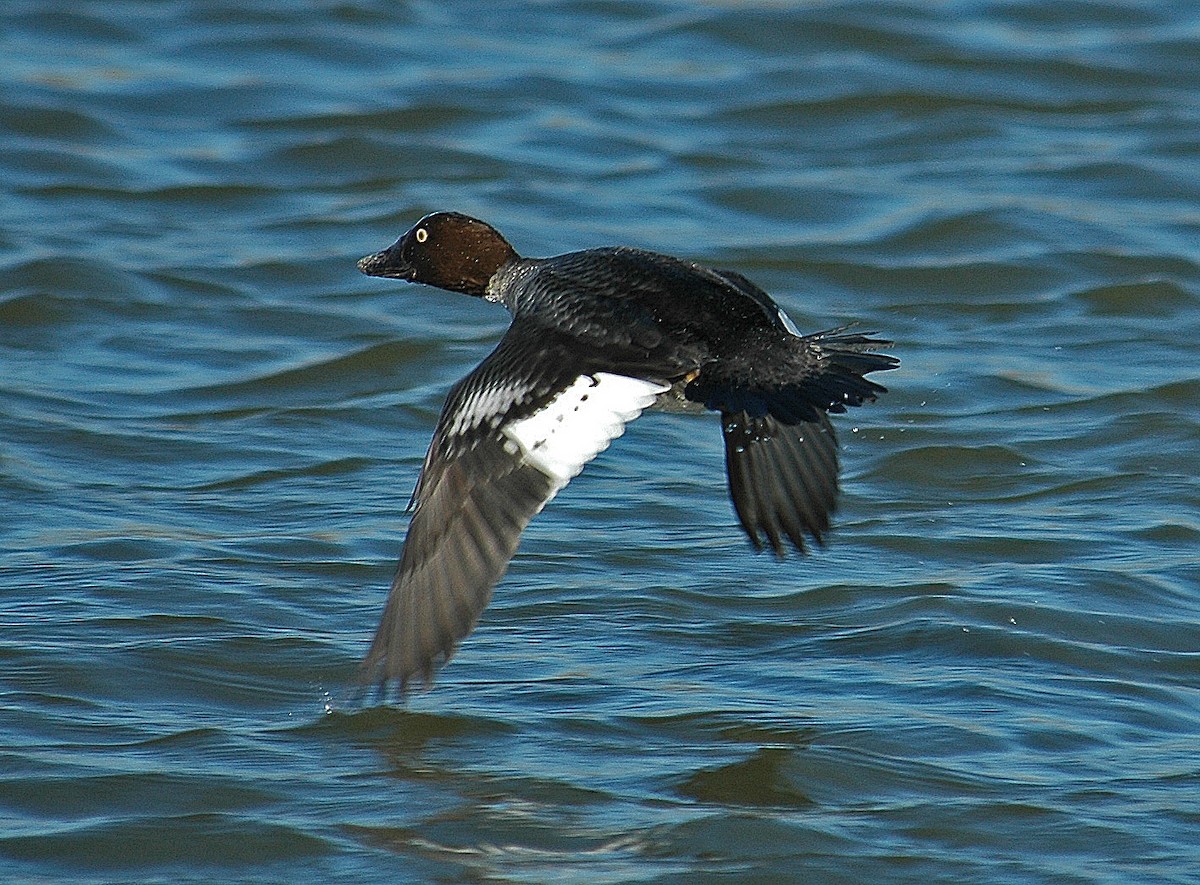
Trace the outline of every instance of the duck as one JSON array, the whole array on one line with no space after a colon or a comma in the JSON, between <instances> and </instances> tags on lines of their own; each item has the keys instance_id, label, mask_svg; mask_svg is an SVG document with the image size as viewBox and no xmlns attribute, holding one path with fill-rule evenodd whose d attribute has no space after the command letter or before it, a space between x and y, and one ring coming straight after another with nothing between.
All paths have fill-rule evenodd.
<instances>
[{"instance_id":1,"label":"duck","mask_svg":"<svg viewBox=\"0 0 1200 885\"><path fill-rule=\"evenodd\" d=\"M740 524L754 549L784 554L824 545L838 497L839 449L829 416L872 401L887 389L866 375L898 367L899 359L881 352L893 344L845 326L805 335L765 291L739 273L631 246L601 247L544 258L523 258L492 225L459 212L438 211L423 217L389 247L358 260L358 270L370 276L418 283L504 305L512 318L493 352L448 391L409 504L411 520L378 628L359 670L360 683L385 688L427 687L475 626L507 568L531 519L648 407L718 413L720 417L729 495Z\"/></svg>"}]
</instances>

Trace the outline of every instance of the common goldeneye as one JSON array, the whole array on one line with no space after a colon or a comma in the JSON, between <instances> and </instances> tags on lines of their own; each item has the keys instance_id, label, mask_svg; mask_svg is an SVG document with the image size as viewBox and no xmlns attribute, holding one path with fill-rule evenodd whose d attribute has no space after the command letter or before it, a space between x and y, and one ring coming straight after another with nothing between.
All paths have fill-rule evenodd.
<instances>
[{"instance_id":1,"label":"common goldeneye","mask_svg":"<svg viewBox=\"0 0 1200 885\"><path fill-rule=\"evenodd\" d=\"M630 247L597 248L541 259L522 258L492 226L461 213L437 212L423 218L391 246L357 262L367 275L418 282L504 304L513 322L492 353L448 393L410 503L413 512L399 567L361 674L367 684L428 682L475 624L513 556L527 522L645 409L660 401L720 412L730 494L741 524L756 550L768 545L782 558L787 540L803 553L806 536L821 544L838 497L837 443L827 414L871 401L886 389L863 376L898 366L898 359L874 351L892 344L841 328L803 336L767 293L740 274Z\"/></svg>"}]
</instances>

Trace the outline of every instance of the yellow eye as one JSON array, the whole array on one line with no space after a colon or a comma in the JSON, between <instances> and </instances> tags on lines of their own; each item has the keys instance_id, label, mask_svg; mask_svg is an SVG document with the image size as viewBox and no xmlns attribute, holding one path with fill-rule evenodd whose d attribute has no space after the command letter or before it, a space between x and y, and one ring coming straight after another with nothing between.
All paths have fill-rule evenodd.
<instances>
[{"instance_id":1,"label":"yellow eye","mask_svg":"<svg viewBox=\"0 0 1200 885\"><path fill-rule=\"evenodd\" d=\"M415 233L415 237L418 243L424 243L428 238L428 231L424 228L418 228Z\"/></svg>"}]
</instances>

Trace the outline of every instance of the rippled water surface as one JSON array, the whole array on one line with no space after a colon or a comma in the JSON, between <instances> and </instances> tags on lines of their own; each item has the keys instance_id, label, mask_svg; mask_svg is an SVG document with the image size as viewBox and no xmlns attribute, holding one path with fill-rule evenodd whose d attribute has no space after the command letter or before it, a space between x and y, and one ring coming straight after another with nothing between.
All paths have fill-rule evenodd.
<instances>
[{"instance_id":1,"label":"rippled water surface","mask_svg":"<svg viewBox=\"0 0 1200 885\"><path fill-rule=\"evenodd\" d=\"M1200 161L1200 12L1168 2L722 3L67 2L8 0L0 9L0 872L3 882L1103 883L1200 882ZM647 414L536 519L480 625L432 690L401 704L356 703L353 685L403 540L408 497L446 389L486 354L506 326L505 312L478 300L359 276L353 264L434 208L455 208L491 220L527 255L624 242L737 269L772 291L807 332L854 320L892 340L903 363L879 403L838 419L846 471L837 529L826 551L781 563L750 551L727 502L716 419Z\"/></svg>"}]
</instances>

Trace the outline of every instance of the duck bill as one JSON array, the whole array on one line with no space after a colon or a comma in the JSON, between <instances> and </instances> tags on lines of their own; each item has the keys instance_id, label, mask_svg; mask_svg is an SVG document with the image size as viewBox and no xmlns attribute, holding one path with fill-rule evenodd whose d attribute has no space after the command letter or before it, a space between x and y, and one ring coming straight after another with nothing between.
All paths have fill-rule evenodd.
<instances>
[{"instance_id":1,"label":"duck bill","mask_svg":"<svg viewBox=\"0 0 1200 885\"><path fill-rule=\"evenodd\" d=\"M401 240L385 250L361 258L357 263L358 269L363 273L371 276L412 281L415 274L415 268L401 257Z\"/></svg>"}]
</instances>

